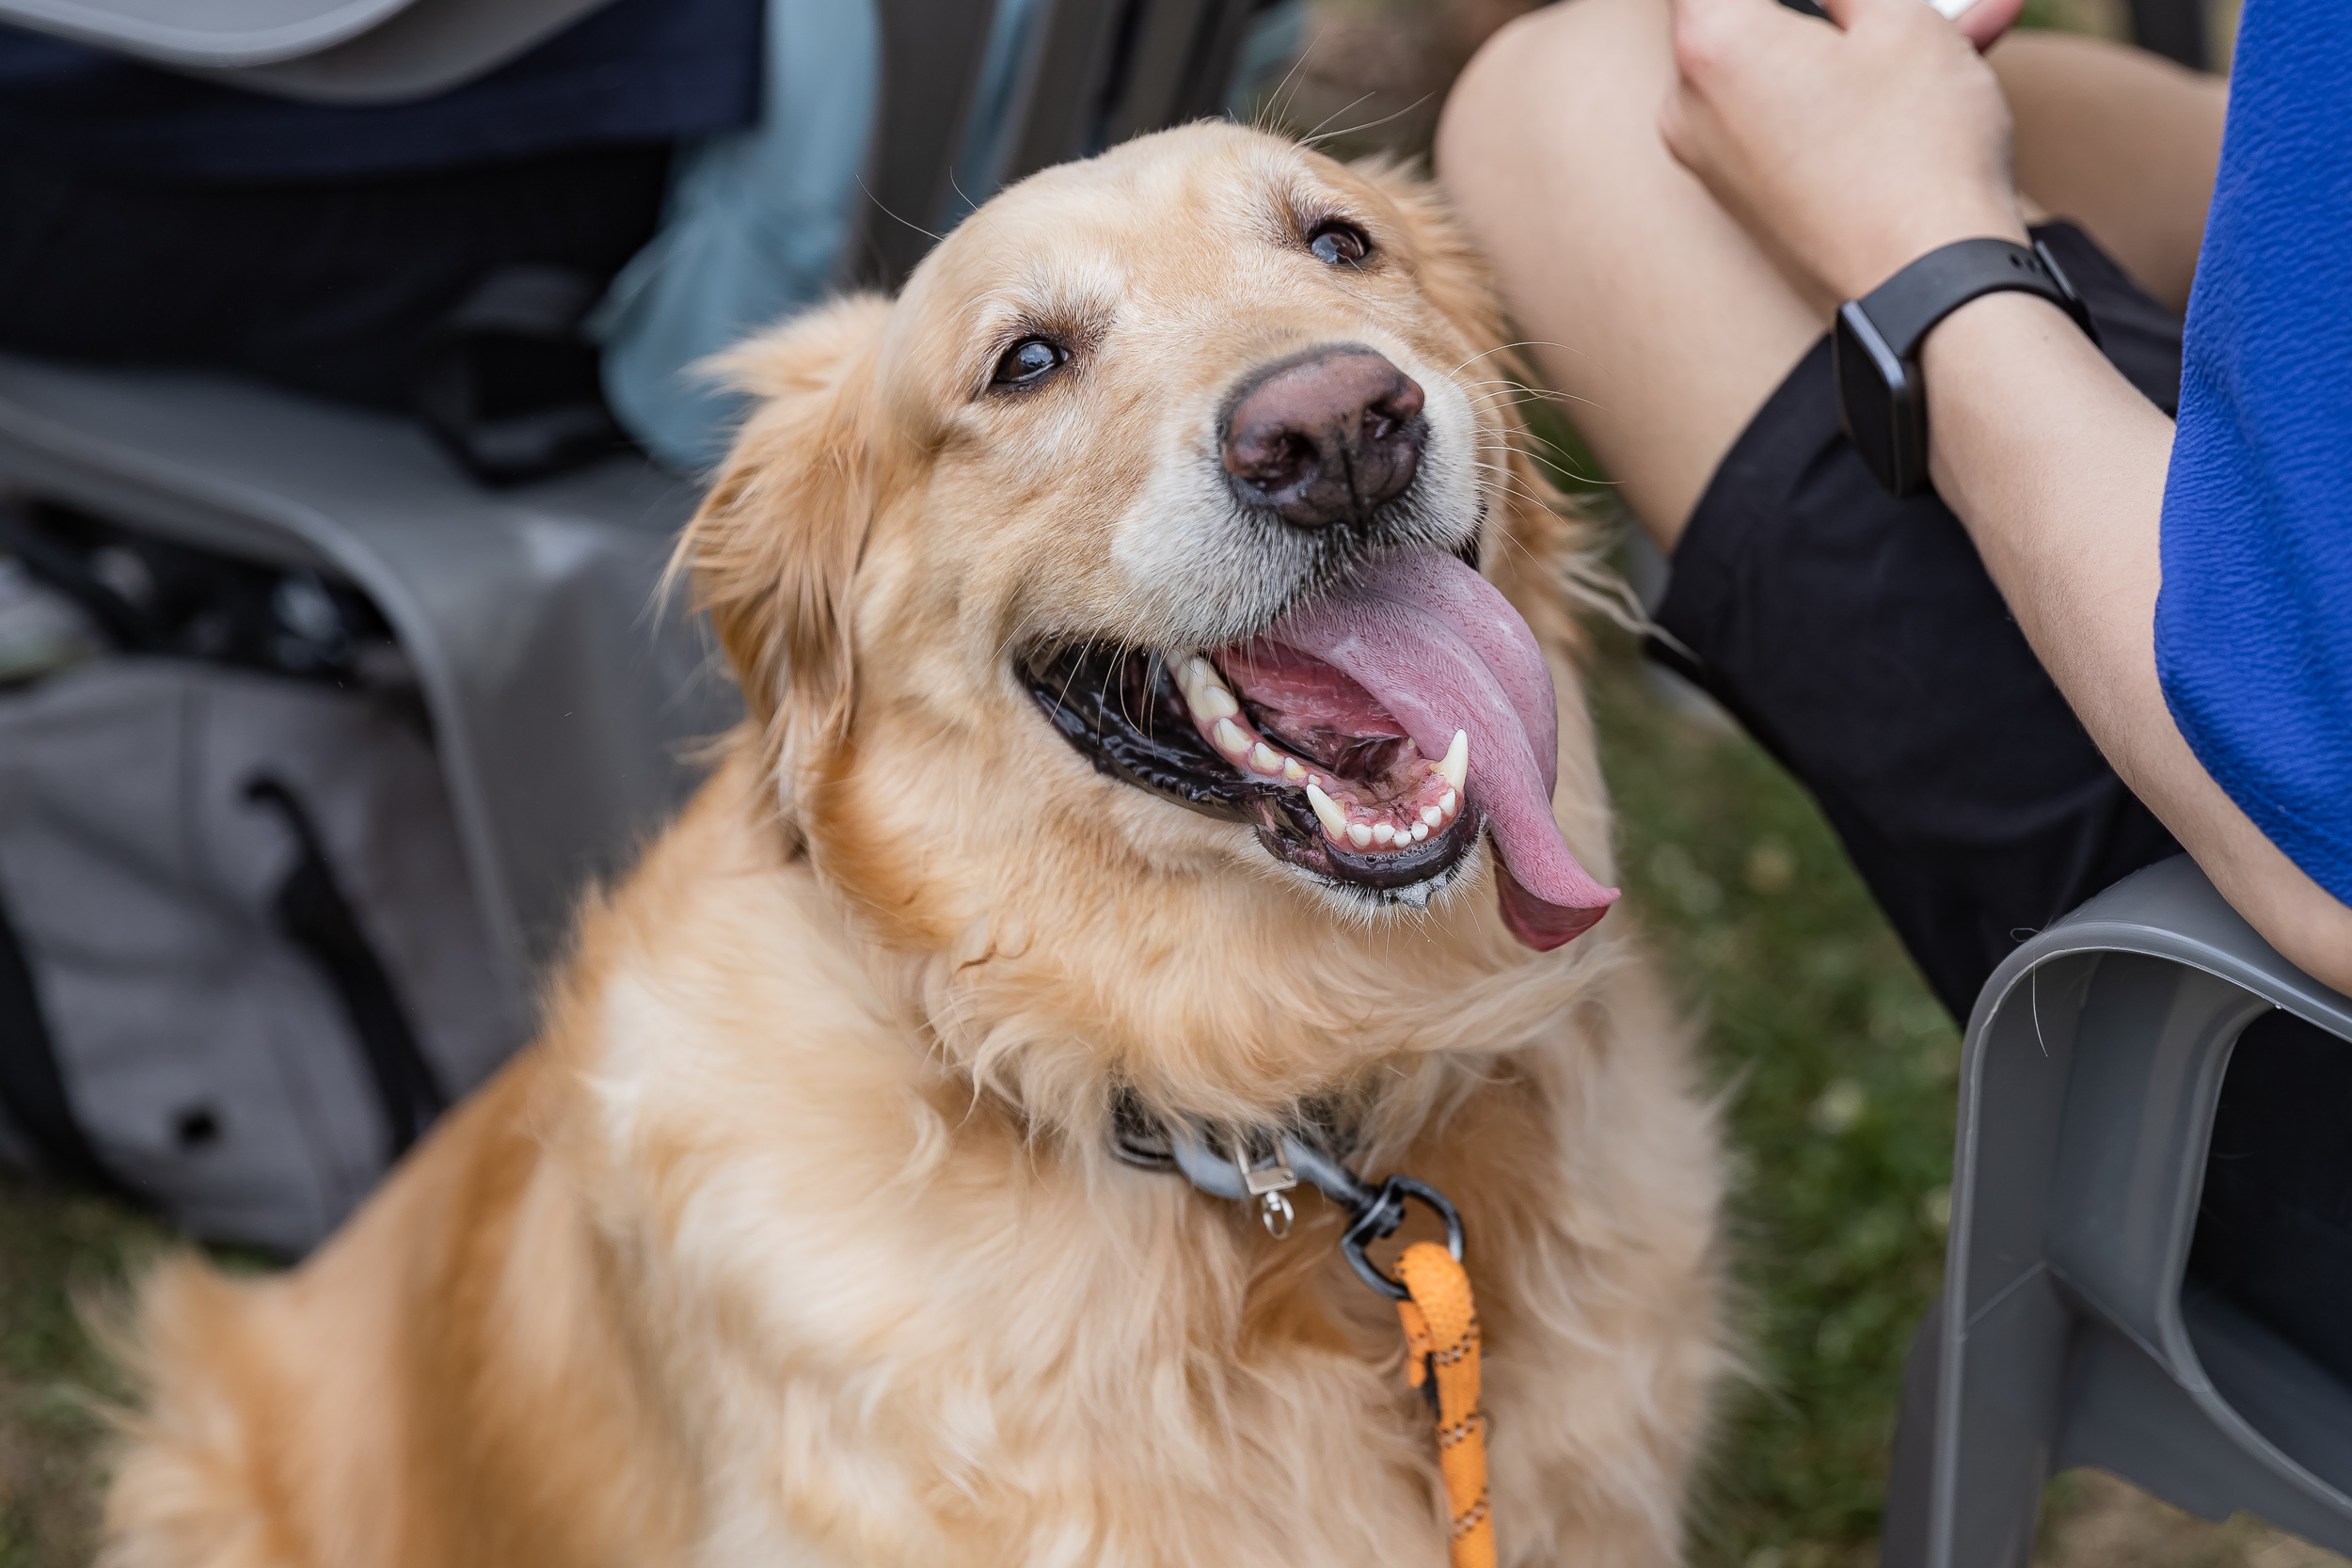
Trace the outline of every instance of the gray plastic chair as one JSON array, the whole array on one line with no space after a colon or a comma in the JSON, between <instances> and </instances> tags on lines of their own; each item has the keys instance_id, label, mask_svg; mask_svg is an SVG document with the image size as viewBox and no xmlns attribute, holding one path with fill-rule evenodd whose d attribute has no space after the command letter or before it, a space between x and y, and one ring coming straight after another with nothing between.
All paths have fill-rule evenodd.
<instances>
[{"instance_id":1,"label":"gray plastic chair","mask_svg":"<svg viewBox=\"0 0 2352 1568\"><path fill-rule=\"evenodd\" d=\"M612 0L0 0L0 23L63 37L185 72L245 87L320 103L368 103L428 96L485 73Z\"/></svg>"},{"instance_id":2,"label":"gray plastic chair","mask_svg":"<svg viewBox=\"0 0 2352 1568\"><path fill-rule=\"evenodd\" d=\"M677 606L658 615L654 590L676 531L692 510L695 488L633 457L499 493L476 487L410 421L322 404L218 375L85 370L0 355L0 488L52 499L156 534L275 562L314 566L349 579L376 601L419 674L475 893L518 1014L527 1017L532 973L564 937L572 901L588 878L625 861L694 784L693 748L732 723L740 703ZM482 74L607 0L0 0L0 22L111 48L172 69L283 96L358 103L423 96ZM1251 0L1044 0L1013 103L1007 180L1137 132L1218 110ZM843 280L895 288L931 242L903 219L939 229L958 197L955 172L994 6L991 0L882 0L882 96L866 207L838 264Z\"/></svg>"},{"instance_id":3,"label":"gray plastic chair","mask_svg":"<svg viewBox=\"0 0 2352 1568\"><path fill-rule=\"evenodd\" d=\"M2319 985L2276 955L2183 856L2131 877L2026 942L1996 971L1979 999L1966 1037L1945 1297L1914 1343L1896 1449L1882 1560L1899 1568L2022 1568L2029 1560L2044 1481L2058 1470L2091 1465L2208 1519L2246 1510L2323 1546L2352 1552L2352 1389L2250 1316L2207 1291L2183 1291L2216 1109L2233 1046L2249 1025L2280 1008L2352 1044L2352 1001Z\"/></svg>"},{"instance_id":4,"label":"gray plastic chair","mask_svg":"<svg viewBox=\"0 0 2352 1568\"><path fill-rule=\"evenodd\" d=\"M654 616L654 589L675 533L693 505L691 488L631 458L526 487L488 493L469 481L419 427L394 418L337 407L219 376L80 370L0 356L0 487L46 497L156 534L265 562L315 567L361 587L385 613L419 678L477 901L515 1001L528 999L530 968L562 937L571 899L587 878L611 866L673 810L696 775L685 749L730 724L737 700L723 677L695 678L706 652L683 615Z\"/></svg>"}]
</instances>

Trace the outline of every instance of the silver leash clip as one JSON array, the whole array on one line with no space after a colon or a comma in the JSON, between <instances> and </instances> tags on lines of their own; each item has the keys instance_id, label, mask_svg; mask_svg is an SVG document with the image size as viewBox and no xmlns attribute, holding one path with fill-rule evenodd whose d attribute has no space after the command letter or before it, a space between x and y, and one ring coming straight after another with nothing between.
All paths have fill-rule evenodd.
<instances>
[{"instance_id":1,"label":"silver leash clip","mask_svg":"<svg viewBox=\"0 0 2352 1568\"><path fill-rule=\"evenodd\" d=\"M1285 1194L1299 1183L1296 1175L1278 1151L1266 1164L1253 1166L1244 1149L1237 1145L1232 1158L1248 1195L1260 1201L1262 1222L1270 1236L1277 1240L1286 1239L1292 1228L1295 1213Z\"/></svg>"}]
</instances>

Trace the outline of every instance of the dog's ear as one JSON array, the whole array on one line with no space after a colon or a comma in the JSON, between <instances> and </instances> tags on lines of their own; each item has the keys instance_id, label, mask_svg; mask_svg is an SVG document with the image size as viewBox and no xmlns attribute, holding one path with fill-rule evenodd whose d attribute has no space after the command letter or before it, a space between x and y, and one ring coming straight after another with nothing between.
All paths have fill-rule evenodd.
<instances>
[{"instance_id":1,"label":"dog's ear","mask_svg":"<svg viewBox=\"0 0 2352 1568\"><path fill-rule=\"evenodd\" d=\"M738 673L751 717L768 735L771 759L836 737L847 724L854 690L849 595L876 503L875 364L890 302L861 294L818 309L721 356L711 369L757 401L701 507L680 539L671 573L691 578L697 606L709 611L716 635Z\"/></svg>"}]
</instances>

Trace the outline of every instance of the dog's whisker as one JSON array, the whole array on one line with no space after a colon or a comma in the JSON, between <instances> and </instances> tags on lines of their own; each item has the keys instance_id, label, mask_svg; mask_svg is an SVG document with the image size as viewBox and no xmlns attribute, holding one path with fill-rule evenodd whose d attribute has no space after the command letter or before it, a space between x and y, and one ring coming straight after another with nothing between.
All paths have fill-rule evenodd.
<instances>
[{"instance_id":1,"label":"dog's whisker","mask_svg":"<svg viewBox=\"0 0 2352 1568\"><path fill-rule=\"evenodd\" d=\"M1479 359L1501 354L1508 354L1523 348L1539 347L1556 348L1583 356L1581 351L1555 341L1527 340L1499 345L1472 356L1457 364L1450 374L1458 372Z\"/></svg>"},{"instance_id":2,"label":"dog's whisker","mask_svg":"<svg viewBox=\"0 0 2352 1568\"><path fill-rule=\"evenodd\" d=\"M865 182L863 175L859 175L857 179L861 189L872 204L880 211L894 220L937 243L942 242L943 236L905 218L882 202Z\"/></svg>"},{"instance_id":3,"label":"dog's whisker","mask_svg":"<svg viewBox=\"0 0 2352 1568\"><path fill-rule=\"evenodd\" d=\"M1314 128L1297 138L1300 145L1311 147L1318 133L1334 119L1345 114L1375 94L1372 92L1365 92L1327 117Z\"/></svg>"},{"instance_id":4,"label":"dog's whisker","mask_svg":"<svg viewBox=\"0 0 2352 1568\"><path fill-rule=\"evenodd\" d=\"M1279 122L1279 105L1285 93L1291 89L1294 81L1305 68L1309 60L1322 40L1321 33L1317 32L1310 38L1274 91L1262 102L1257 128L1275 134Z\"/></svg>"},{"instance_id":5,"label":"dog's whisker","mask_svg":"<svg viewBox=\"0 0 2352 1568\"><path fill-rule=\"evenodd\" d=\"M1474 406L1485 406L1499 402L1507 402L1509 406L1522 406L1531 402L1560 404L1581 404L1587 406L1597 407L1602 406L1593 400L1577 395L1520 385L1508 389L1468 394L1468 400Z\"/></svg>"},{"instance_id":6,"label":"dog's whisker","mask_svg":"<svg viewBox=\"0 0 2352 1568\"><path fill-rule=\"evenodd\" d=\"M1435 94L1425 93L1404 107L1387 116L1326 135L1313 135L1301 138L1301 145L1317 148L1323 143L1379 127L1410 113L1430 99Z\"/></svg>"},{"instance_id":7,"label":"dog's whisker","mask_svg":"<svg viewBox=\"0 0 2352 1568\"><path fill-rule=\"evenodd\" d=\"M1595 485L1613 483L1599 475L1586 475L1555 460L1530 447L1510 444L1479 448L1484 451L1500 451L1527 460L1579 485ZM1492 467L1480 458L1479 467Z\"/></svg>"}]
</instances>

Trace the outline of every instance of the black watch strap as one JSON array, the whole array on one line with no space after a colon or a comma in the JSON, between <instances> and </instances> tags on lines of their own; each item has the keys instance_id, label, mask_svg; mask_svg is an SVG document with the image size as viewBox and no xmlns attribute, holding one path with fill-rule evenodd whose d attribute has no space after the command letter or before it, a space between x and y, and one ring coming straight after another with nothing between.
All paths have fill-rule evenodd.
<instances>
[{"instance_id":1,"label":"black watch strap","mask_svg":"<svg viewBox=\"0 0 2352 1568\"><path fill-rule=\"evenodd\" d=\"M1897 359L1912 361L1928 331L1958 308L1993 292L2022 292L2039 295L2064 309L2095 344L2099 338L2087 308L2046 246L2038 242L2030 248L2002 239L1986 237L1956 241L1919 257L1856 303Z\"/></svg>"},{"instance_id":2,"label":"black watch strap","mask_svg":"<svg viewBox=\"0 0 2352 1568\"><path fill-rule=\"evenodd\" d=\"M2037 294L2065 310L2095 344L2099 339L2088 309L2046 245L2023 246L1998 238L1976 238L1942 246L1913 261L1863 298L1841 305L1833 327L1833 364L1842 428L1857 453L1890 495L1903 499L1930 489L1928 412L1916 357L1921 341L1935 325L1963 305L1994 292L2018 291Z\"/></svg>"}]
</instances>

